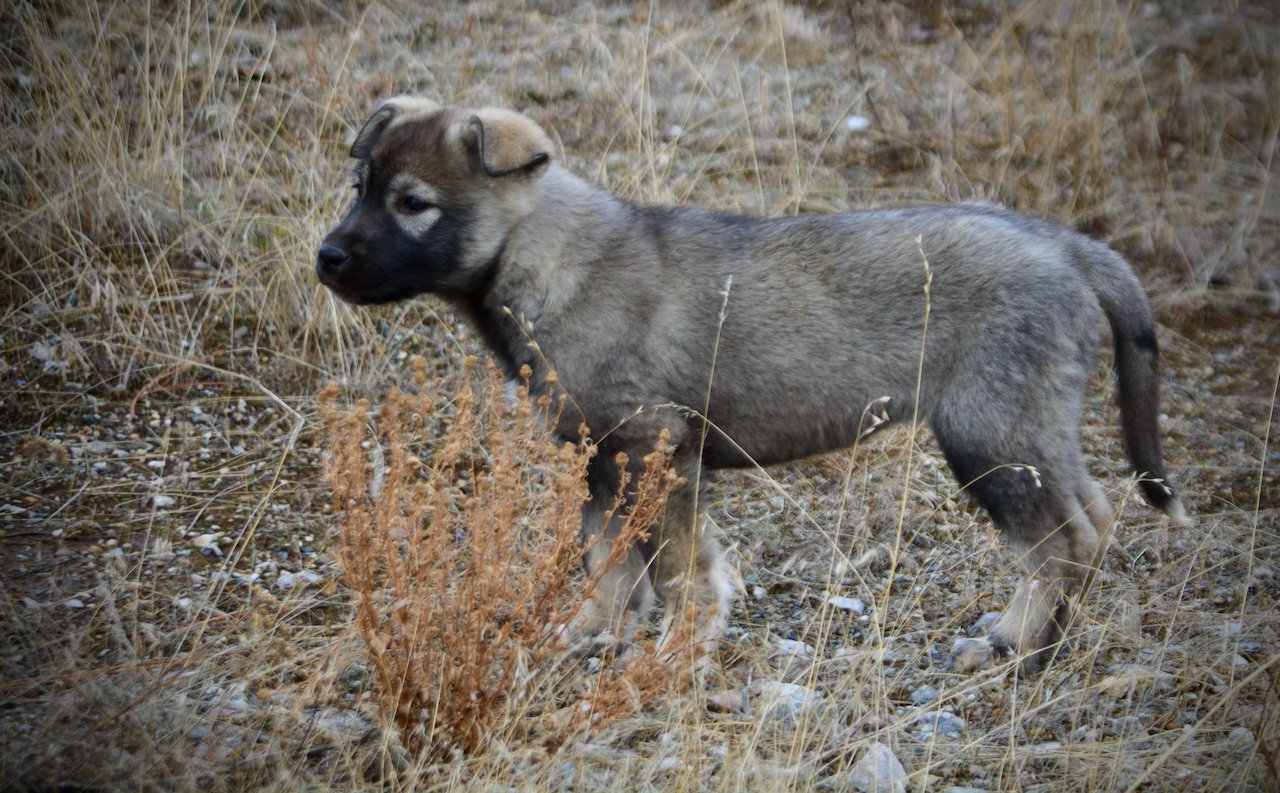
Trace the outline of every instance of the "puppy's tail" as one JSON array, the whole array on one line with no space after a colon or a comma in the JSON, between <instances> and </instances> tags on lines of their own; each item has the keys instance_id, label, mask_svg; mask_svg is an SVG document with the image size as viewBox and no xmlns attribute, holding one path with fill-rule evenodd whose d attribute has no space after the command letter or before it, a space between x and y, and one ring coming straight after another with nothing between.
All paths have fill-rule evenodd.
<instances>
[{"instance_id":1,"label":"puppy's tail","mask_svg":"<svg viewBox=\"0 0 1280 793\"><path fill-rule=\"evenodd\" d=\"M1182 526L1190 526L1192 522L1164 471L1158 425L1159 407L1159 354L1151 308L1141 284L1123 258L1102 244L1091 242L1081 253L1089 282L1111 326L1115 348L1115 362L1124 441L1145 500Z\"/></svg>"}]
</instances>

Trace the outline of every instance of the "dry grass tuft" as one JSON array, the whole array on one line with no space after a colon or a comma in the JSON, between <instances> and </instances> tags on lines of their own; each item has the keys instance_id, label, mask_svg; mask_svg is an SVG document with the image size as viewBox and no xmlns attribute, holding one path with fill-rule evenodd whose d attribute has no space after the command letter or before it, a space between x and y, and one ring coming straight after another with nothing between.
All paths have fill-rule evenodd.
<instances>
[{"instance_id":1,"label":"dry grass tuft","mask_svg":"<svg viewBox=\"0 0 1280 793\"><path fill-rule=\"evenodd\" d=\"M425 359L412 361L416 395L393 389L372 420L367 402L345 411L335 407L336 385L326 390L320 401L328 438L326 472L342 533L338 559L354 599L354 628L367 648L380 710L412 752L434 757L489 752L493 745L555 747L632 713L687 680L694 656L690 642L675 640L656 656L652 645L615 660L610 652L586 665L565 640L602 575L623 557L617 552L591 576L578 575L584 548L579 538L587 465L597 449L587 441L557 447L545 432L562 407L544 395L535 401L522 386L510 400L496 370L485 370L478 395L467 377L453 400L440 399L441 381L427 376ZM674 480L665 453L656 452L648 458L614 547L619 552L631 547L661 511Z\"/></svg>"}]
</instances>

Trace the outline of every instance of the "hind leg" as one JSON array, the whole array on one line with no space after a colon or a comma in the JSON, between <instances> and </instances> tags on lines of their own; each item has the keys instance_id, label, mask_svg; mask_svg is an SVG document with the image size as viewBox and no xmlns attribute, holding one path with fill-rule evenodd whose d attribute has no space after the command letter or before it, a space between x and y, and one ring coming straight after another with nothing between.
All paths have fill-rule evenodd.
<instances>
[{"instance_id":1,"label":"hind leg","mask_svg":"<svg viewBox=\"0 0 1280 793\"><path fill-rule=\"evenodd\" d=\"M958 480L988 513L1017 554L1025 574L1007 608L983 638L958 641L954 660L961 669L976 670L1000 658L1017 657L1033 667L1052 655L1070 618L1069 601L1090 583L1104 547L1103 538L1111 520L1111 509L1086 473L1075 433L1073 401L1066 397L1045 403L1060 410L1047 413L1007 410L999 421L983 416L980 409L935 416L934 431ZM1004 428L1005 432L991 432L991 427Z\"/></svg>"},{"instance_id":2,"label":"hind leg","mask_svg":"<svg viewBox=\"0 0 1280 793\"><path fill-rule=\"evenodd\" d=\"M1055 655L1064 629L1071 620L1071 603L1090 587L1105 551L1105 535L1111 521L1111 511L1094 484L1082 474L1057 476L1054 470L1037 469L1037 484L1031 488L1015 486L1006 476L1001 484L972 483L976 496L1008 539L1026 572L1007 608L983 638L958 640L955 649L955 665L971 672L1002 658L1020 658L1027 669L1035 668ZM1085 482L1088 488L1079 486L1063 487L1063 483ZM1031 477L1026 468L1010 472ZM1094 496L1087 506L1081 499L1082 495Z\"/></svg>"},{"instance_id":3,"label":"hind leg","mask_svg":"<svg viewBox=\"0 0 1280 793\"><path fill-rule=\"evenodd\" d=\"M1087 514L1081 509L1031 546L1019 541L1011 542L1026 572L1008 606L983 638L958 640L955 649L955 665L968 672L980 669L999 659L1020 658L1025 668L1034 669L1052 658L1071 619L1071 603L1088 588L1104 545Z\"/></svg>"},{"instance_id":4,"label":"hind leg","mask_svg":"<svg viewBox=\"0 0 1280 793\"><path fill-rule=\"evenodd\" d=\"M1076 488L1075 495L1082 505L1085 513L1100 537L1104 539L1108 537L1115 518L1115 512L1102 490L1087 474L1082 474Z\"/></svg>"}]
</instances>

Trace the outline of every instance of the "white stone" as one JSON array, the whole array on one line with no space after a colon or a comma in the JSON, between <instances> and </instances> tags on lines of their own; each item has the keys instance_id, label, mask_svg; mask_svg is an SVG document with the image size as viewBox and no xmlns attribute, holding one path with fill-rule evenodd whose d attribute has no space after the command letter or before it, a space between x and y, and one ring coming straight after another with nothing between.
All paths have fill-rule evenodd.
<instances>
[{"instance_id":1,"label":"white stone","mask_svg":"<svg viewBox=\"0 0 1280 793\"><path fill-rule=\"evenodd\" d=\"M907 781L907 774L904 767L889 747L879 742L874 742L868 745L863 755L847 775L847 782L855 788L866 793L905 793Z\"/></svg>"}]
</instances>

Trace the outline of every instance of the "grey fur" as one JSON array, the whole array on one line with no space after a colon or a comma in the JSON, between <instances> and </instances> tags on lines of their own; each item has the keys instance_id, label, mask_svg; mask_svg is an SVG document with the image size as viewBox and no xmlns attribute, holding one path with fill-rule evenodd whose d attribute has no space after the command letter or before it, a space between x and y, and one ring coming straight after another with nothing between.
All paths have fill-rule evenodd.
<instances>
[{"instance_id":1,"label":"grey fur","mask_svg":"<svg viewBox=\"0 0 1280 793\"><path fill-rule=\"evenodd\" d=\"M732 590L713 527L694 509L699 467L714 468L776 463L847 446L866 430L869 405L893 421L917 415L933 429L955 473L1022 555L1030 576L987 640L958 647L961 665L976 667L1005 652L1043 655L1058 639L1068 597L1086 587L1099 562L1113 513L1085 470L1078 435L1082 396L1105 318L1113 330L1126 443L1149 500L1177 519L1186 516L1164 477L1156 428L1157 356L1151 313L1140 283L1122 258L1106 246L1063 228L980 203L767 219L690 209L633 206L574 176L554 162L551 141L533 121L508 111L443 107L424 100L396 99L377 110L353 146L362 183L350 213L325 239L317 267L320 279L351 303L386 302L432 291L446 296L475 324L509 373L530 366L535 390L544 388L550 367L580 413L566 417L558 432L575 440L580 420L599 438L583 532L612 534L603 517L619 478L612 461L618 451L639 462L663 429L669 431L677 470L691 483L675 496L654 536L600 588L592 628L617 627L626 614L646 611L656 594L668 607L686 595L704 608L708 634L722 626ZM400 192L427 185L418 199Z\"/></svg>"}]
</instances>

